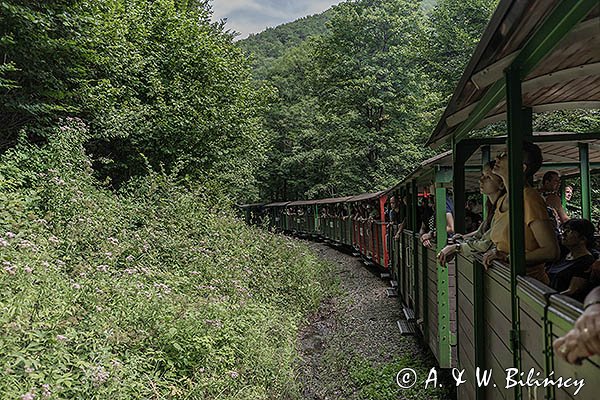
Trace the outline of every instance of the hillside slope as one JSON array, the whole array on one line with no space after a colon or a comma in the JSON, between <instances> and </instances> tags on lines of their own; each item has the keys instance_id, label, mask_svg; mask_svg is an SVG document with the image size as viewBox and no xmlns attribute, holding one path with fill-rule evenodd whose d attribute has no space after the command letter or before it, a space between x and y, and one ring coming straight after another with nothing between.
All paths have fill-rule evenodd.
<instances>
[{"instance_id":1,"label":"hillside slope","mask_svg":"<svg viewBox=\"0 0 600 400\"><path fill-rule=\"evenodd\" d=\"M253 64L254 70L260 73L254 76L261 79L265 77L259 72L264 72L265 68L275 60L280 57L288 50L299 45L311 36L319 35L325 33L327 30L326 24L329 20L332 13L331 9L322 13L304 17L292 22L280 25L276 27L267 29L260 33L252 35L246 39L236 42L247 54L252 55Z\"/></svg>"}]
</instances>

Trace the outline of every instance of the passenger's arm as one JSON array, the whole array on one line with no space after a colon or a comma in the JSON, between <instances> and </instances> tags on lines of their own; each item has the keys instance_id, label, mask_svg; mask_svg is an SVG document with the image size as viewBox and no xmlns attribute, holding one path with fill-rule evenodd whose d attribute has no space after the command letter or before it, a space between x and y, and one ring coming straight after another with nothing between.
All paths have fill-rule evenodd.
<instances>
[{"instance_id":1,"label":"passenger's arm","mask_svg":"<svg viewBox=\"0 0 600 400\"><path fill-rule=\"evenodd\" d=\"M556 195L551 195L546 198L546 204L550 207L554 209L557 213L561 223L563 223L570 219L569 218L569 217L566 213L563 207L559 197Z\"/></svg>"},{"instance_id":2,"label":"passenger's arm","mask_svg":"<svg viewBox=\"0 0 600 400\"><path fill-rule=\"evenodd\" d=\"M481 238L468 240L461 245L461 252L465 257L469 257L475 253L484 253L488 251L492 247L493 243L490 238L491 230L487 230L489 231L484 232Z\"/></svg>"},{"instance_id":3,"label":"passenger's arm","mask_svg":"<svg viewBox=\"0 0 600 400\"><path fill-rule=\"evenodd\" d=\"M421 224L421 226L419 232L419 236L421 236L426 233L427 227L425 222L423 221Z\"/></svg>"},{"instance_id":4,"label":"passenger's arm","mask_svg":"<svg viewBox=\"0 0 600 400\"><path fill-rule=\"evenodd\" d=\"M571 278L570 283L568 289L562 292L561 293L561 294L572 297L577 294L584 290L587 286L589 281L585 278L575 276Z\"/></svg>"},{"instance_id":5,"label":"passenger's arm","mask_svg":"<svg viewBox=\"0 0 600 400\"><path fill-rule=\"evenodd\" d=\"M462 240L471 239L479 239L483 237L485 233L483 230L484 228L485 222L482 222L479 226L477 230L474 231L467 234L455 234L455 239L464 239Z\"/></svg>"},{"instance_id":6,"label":"passenger's arm","mask_svg":"<svg viewBox=\"0 0 600 400\"><path fill-rule=\"evenodd\" d=\"M402 222L398 225L398 230L394 237L395 240L399 240L404 229L404 227L406 222L406 218L404 218Z\"/></svg>"},{"instance_id":7,"label":"passenger's arm","mask_svg":"<svg viewBox=\"0 0 600 400\"><path fill-rule=\"evenodd\" d=\"M530 265L534 265L558 260L560 253L558 242L552 224L550 220L533 220L529 226L533 233L535 239L540 247L532 251L526 252L525 256L526 264Z\"/></svg>"},{"instance_id":8,"label":"passenger's arm","mask_svg":"<svg viewBox=\"0 0 600 400\"><path fill-rule=\"evenodd\" d=\"M483 266L484 266L486 270L491 266L493 261L496 260L504 262L508 262L508 254L498 250L495 248L493 248L489 250L483 255Z\"/></svg>"},{"instance_id":9,"label":"passenger's arm","mask_svg":"<svg viewBox=\"0 0 600 400\"><path fill-rule=\"evenodd\" d=\"M452 214L447 212L446 215L446 229L448 233L453 234L454 232L454 218Z\"/></svg>"}]
</instances>

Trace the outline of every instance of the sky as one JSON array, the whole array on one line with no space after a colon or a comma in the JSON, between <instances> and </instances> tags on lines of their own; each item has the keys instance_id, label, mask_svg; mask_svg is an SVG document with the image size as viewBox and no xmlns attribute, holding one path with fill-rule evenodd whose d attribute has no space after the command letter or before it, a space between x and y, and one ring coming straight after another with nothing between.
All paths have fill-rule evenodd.
<instances>
[{"instance_id":1,"label":"sky","mask_svg":"<svg viewBox=\"0 0 600 400\"><path fill-rule=\"evenodd\" d=\"M213 20L217 21L223 19L227 18L226 28L241 33L236 39L242 39L247 37L251 33L258 33L269 27L274 27L283 23L290 22L302 17L322 12L334 5L340 3L342 0L212 0Z\"/></svg>"}]
</instances>

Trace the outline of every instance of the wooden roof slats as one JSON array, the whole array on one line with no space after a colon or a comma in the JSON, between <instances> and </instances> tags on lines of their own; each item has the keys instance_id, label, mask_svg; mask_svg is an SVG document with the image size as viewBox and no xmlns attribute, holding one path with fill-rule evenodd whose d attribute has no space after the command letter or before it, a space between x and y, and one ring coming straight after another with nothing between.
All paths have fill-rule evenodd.
<instances>
[{"instance_id":1,"label":"wooden roof slats","mask_svg":"<svg viewBox=\"0 0 600 400\"><path fill-rule=\"evenodd\" d=\"M542 22L551 12L559 2L558 0L526 1L518 0L513 2L513 6L511 10L514 17L514 21L506 21L506 25L512 25L513 31L508 34L505 38L505 45L496 51L496 59L502 58L515 51L520 49L529 36L538 29Z\"/></svg>"},{"instance_id":2,"label":"wooden roof slats","mask_svg":"<svg viewBox=\"0 0 600 400\"><path fill-rule=\"evenodd\" d=\"M589 143L589 152L590 162L600 162L600 140L593 139L591 140L580 140L572 142L550 142L538 143L538 145L542 151L544 163L566 162L571 163L575 163L579 162L579 152L577 143ZM467 160L467 164L475 164L480 162L480 154L476 152ZM505 144L495 144L491 146L491 153L493 159L498 151L504 148ZM545 171L542 171L537 174L542 176ZM537 136L552 136L550 135L534 135ZM555 169L559 170L562 168L557 168ZM566 168L571 170L572 168Z\"/></svg>"},{"instance_id":3,"label":"wooden roof slats","mask_svg":"<svg viewBox=\"0 0 600 400\"><path fill-rule=\"evenodd\" d=\"M514 62L523 67L523 91L524 105L533 108L534 113L559 109L596 108L600 100L600 2L591 0L575 3L569 0L501 0L443 115L429 139L427 144L439 144L441 140L457 131L462 139L472 128L478 128L505 118L504 90L499 90L504 78L504 70ZM561 39L562 31L570 29Z\"/></svg>"},{"instance_id":4,"label":"wooden roof slats","mask_svg":"<svg viewBox=\"0 0 600 400\"><path fill-rule=\"evenodd\" d=\"M596 108L597 104L592 102L600 102L600 61L595 63L573 67L537 77L523 82L523 103L527 106L539 108L533 110L539 112L559 109L556 107L575 108ZM446 123L449 128L455 127L468 118L470 112L476 107L478 103L473 103L446 118ZM505 114L506 102L502 101L488 114L492 116ZM478 127L486 125L499 118L489 120L485 118L485 125L479 123ZM544 107L553 103L555 107ZM578 103L570 106L569 103Z\"/></svg>"}]
</instances>

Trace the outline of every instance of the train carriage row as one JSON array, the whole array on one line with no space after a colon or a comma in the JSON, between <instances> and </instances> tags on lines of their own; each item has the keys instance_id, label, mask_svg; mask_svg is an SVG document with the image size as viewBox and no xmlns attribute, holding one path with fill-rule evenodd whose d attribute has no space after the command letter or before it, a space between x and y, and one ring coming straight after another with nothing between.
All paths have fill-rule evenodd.
<instances>
[{"instance_id":1,"label":"train carriage row","mask_svg":"<svg viewBox=\"0 0 600 400\"><path fill-rule=\"evenodd\" d=\"M423 163L396 186L381 192L350 197L246 206L247 220L252 220L251 213L266 215L272 228L309 237L319 237L339 246L346 246L388 273L408 321L415 325L432 351L441 367L465 370L466 382L457 388L458 399L600 399L600 356L589 357L579 367L568 364L554 354L552 342L569 331L583 310L581 304L526 276L523 223L523 197L514 195L523 192L522 147L525 140L537 143L545 156L543 170L551 169L578 180L581 197L580 209L583 217L597 222L598 215L592 216L591 176L600 166L600 132L536 132L534 128L535 114L557 110L600 109L600 2L596 0L501 0L455 91L427 144L433 148L445 145L451 149ZM451 194L455 205L455 232L465 232L465 204L468 194L477 192L477 180L483 165L501 151L508 151L511 175L509 187L511 256L509 264L496 263L484 272L481 256L466 257L459 255L447 265L440 265L435 255L449 242L445 232L445 199ZM405 199L401 212L407 223L398 241L393 239L388 223L321 214L321 208L352 207L361 203L377 202L380 214L384 215L386 201L392 195ZM419 222L417 210L419 198L431 195L435 198L437 241L432 248L423 247L418 238ZM526 376L533 368L535 381L546 377L584 379L586 383L576 396L576 387L522 385L506 388L506 370L512 367ZM493 371L491 384L479 386L475 380L476 369ZM473 136L473 130L487 126L492 128ZM507 125L490 125L505 120Z\"/></svg>"}]
</instances>

